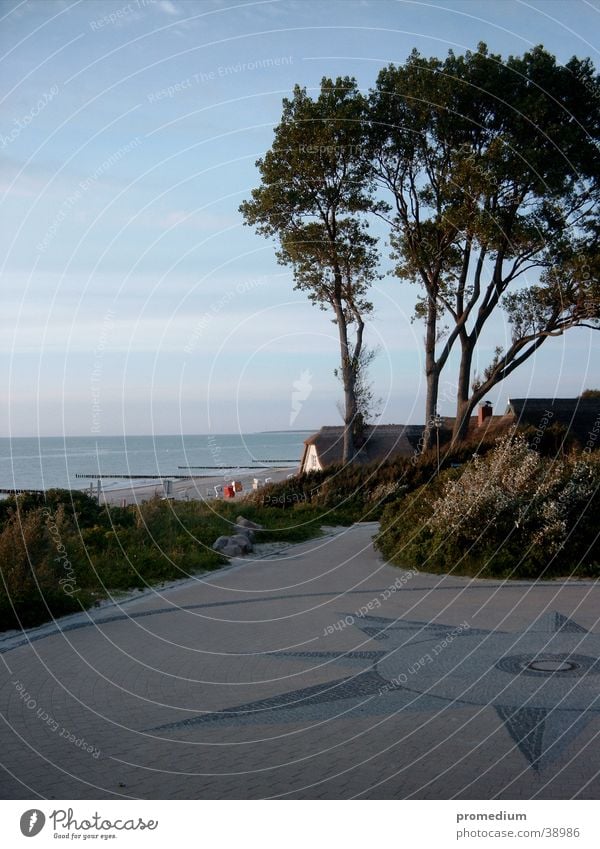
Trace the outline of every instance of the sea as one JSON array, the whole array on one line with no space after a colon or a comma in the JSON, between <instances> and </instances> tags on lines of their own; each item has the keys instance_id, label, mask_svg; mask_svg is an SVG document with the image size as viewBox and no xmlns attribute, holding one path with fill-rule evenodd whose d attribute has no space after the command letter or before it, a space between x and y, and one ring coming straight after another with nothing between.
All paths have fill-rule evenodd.
<instances>
[{"instance_id":1,"label":"sea","mask_svg":"<svg viewBox=\"0 0 600 849\"><path fill-rule=\"evenodd\" d=\"M313 431L283 431L242 434L131 436L97 436L0 438L0 491L19 489L45 490L50 488L85 489L101 475L103 489L116 488L125 484L124 475L135 477L141 481L186 474L213 477L238 469L280 467L297 467L302 456L303 442Z\"/></svg>"}]
</instances>

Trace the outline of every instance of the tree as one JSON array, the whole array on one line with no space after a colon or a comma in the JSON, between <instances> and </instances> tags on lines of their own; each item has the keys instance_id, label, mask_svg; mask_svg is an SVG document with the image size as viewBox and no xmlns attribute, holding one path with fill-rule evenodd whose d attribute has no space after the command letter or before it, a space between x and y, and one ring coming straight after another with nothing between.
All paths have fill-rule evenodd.
<instances>
[{"instance_id":1,"label":"tree","mask_svg":"<svg viewBox=\"0 0 600 849\"><path fill-rule=\"evenodd\" d=\"M365 213L375 207L369 187L369 168L362 151L366 105L353 78L344 77L334 81L323 77L319 95L313 100L302 87L296 86L292 99L284 99L282 119L276 128L274 145L257 164L262 179L260 187L252 190L252 200L241 203L240 210L248 224L256 227L258 233L278 239L277 259L280 263L292 267L296 289L307 292L309 299L323 310L331 309L338 330L340 350L340 371L344 392L344 462L350 462L355 454L354 430L359 410L357 400L365 321L372 307L367 295L371 283L377 278L378 258L375 239L369 235Z\"/></svg>"},{"instance_id":2,"label":"tree","mask_svg":"<svg viewBox=\"0 0 600 849\"><path fill-rule=\"evenodd\" d=\"M472 411L488 392L529 358L545 340L575 326L598 327L600 297L598 292L599 242L597 229L600 111L589 107L592 100L600 101L600 83L590 61L574 58L563 67L540 46L519 58L490 55L482 43L475 52L456 57L451 51L445 61L425 59L414 50L405 66L383 68L370 97L371 119L368 153L376 182L392 196L391 216L379 211L390 222L397 275L422 287L415 314L424 320L427 388L426 421L430 422L436 411L440 376L456 343L460 348L454 441L464 438ZM505 351L499 344L481 377L474 375L476 355L489 321L501 309L511 327L511 343Z\"/></svg>"},{"instance_id":3,"label":"tree","mask_svg":"<svg viewBox=\"0 0 600 849\"><path fill-rule=\"evenodd\" d=\"M371 364L380 350L368 348L363 346L356 362L354 387L355 403L355 412L352 430L354 447L357 451L361 450L367 439L367 423L379 417L382 398L376 397L372 382L369 379L369 369ZM344 408L341 404L337 406L343 419L344 417ZM336 369L334 373L336 377L341 378L340 372Z\"/></svg>"}]
</instances>

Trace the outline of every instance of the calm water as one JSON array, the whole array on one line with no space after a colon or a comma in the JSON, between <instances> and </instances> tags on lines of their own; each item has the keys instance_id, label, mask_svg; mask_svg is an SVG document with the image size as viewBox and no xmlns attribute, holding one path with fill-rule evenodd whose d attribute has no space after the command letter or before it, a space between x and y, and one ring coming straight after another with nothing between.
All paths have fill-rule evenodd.
<instances>
[{"instance_id":1,"label":"calm water","mask_svg":"<svg viewBox=\"0 0 600 849\"><path fill-rule=\"evenodd\" d=\"M108 475L123 474L140 476L185 474L189 471L178 466L225 466L232 467L250 464L255 460L287 461L280 464L292 466L300 460L304 441L309 432L274 432L243 435L232 435L98 437L0 438L0 488L28 488L43 489L53 487L84 489L90 483L84 479L76 478L76 474L99 474ZM220 470L194 469L192 473L200 475L221 475ZM106 479L102 484L106 489L112 482Z\"/></svg>"}]
</instances>

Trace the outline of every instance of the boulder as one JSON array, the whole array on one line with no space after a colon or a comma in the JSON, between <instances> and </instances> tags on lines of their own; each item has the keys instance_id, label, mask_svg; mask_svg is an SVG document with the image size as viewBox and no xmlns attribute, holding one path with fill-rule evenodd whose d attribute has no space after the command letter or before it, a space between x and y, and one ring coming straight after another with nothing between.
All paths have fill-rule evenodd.
<instances>
[{"instance_id":1,"label":"boulder","mask_svg":"<svg viewBox=\"0 0 600 849\"><path fill-rule=\"evenodd\" d=\"M236 532L229 536L220 536L213 544L212 549L228 557L238 557L244 554L251 552L253 548L252 543L254 532L251 528L236 525L233 529Z\"/></svg>"},{"instance_id":2,"label":"boulder","mask_svg":"<svg viewBox=\"0 0 600 849\"><path fill-rule=\"evenodd\" d=\"M244 553L252 552L252 544L245 534L235 534L230 537L230 544L236 545L240 547Z\"/></svg>"},{"instance_id":3,"label":"boulder","mask_svg":"<svg viewBox=\"0 0 600 849\"><path fill-rule=\"evenodd\" d=\"M230 543L230 536L219 536L213 544L212 549L218 552L222 552L225 547Z\"/></svg>"},{"instance_id":4,"label":"boulder","mask_svg":"<svg viewBox=\"0 0 600 849\"><path fill-rule=\"evenodd\" d=\"M226 547L222 549L220 553L228 557L240 557L244 553L241 547L232 542L230 542Z\"/></svg>"},{"instance_id":5,"label":"boulder","mask_svg":"<svg viewBox=\"0 0 600 849\"><path fill-rule=\"evenodd\" d=\"M255 537L255 531L250 528L244 526L236 525L232 528L235 535L240 534L246 536L251 543Z\"/></svg>"},{"instance_id":6,"label":"boulder","mask_svg":"<svg viewBox=\"0 0 600 849\"><path fill-rule=\"evenodd\" d=\"M254 530L262 530L263 526L253 522L239 515L236 520L236 524L240 526Z\"/></svg>"}]
</instances>

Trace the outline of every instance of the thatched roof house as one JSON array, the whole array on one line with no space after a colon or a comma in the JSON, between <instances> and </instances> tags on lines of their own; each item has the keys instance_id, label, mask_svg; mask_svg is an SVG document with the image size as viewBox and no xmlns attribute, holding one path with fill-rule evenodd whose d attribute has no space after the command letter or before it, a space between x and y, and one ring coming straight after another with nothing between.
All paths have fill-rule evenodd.
<instances>
[{"instance_id":1,"label":"thatched roof house","mask_svg":"<svg viewBox=\"0 0 600 849\"><path fill-rule=\"evenodd\" d=\"M367 426L365 443L360 450L357 460L364 463L376 461L380 462L399 456L413 456L417 450L423 430L423 426L412 426L389 424L387 425ZM342 462L344 426L325 426L304 441L304 451L300 466L300 472L318 471L332 464Z\"/></svg>"},{"instance_id":2,"label":"thatched roof house","mask_svg":"<svg viewBox=\"0 0 600 849\"><path fill-rule=\"evenodd\" d=\"M537 430L543 430L555 423L562 425L580 444L586 450L591 451L600 446L600 398L579 398L568 399L510 399L504 415L494 415L491 403L482 404L470 421L467 439L478 439L484 436L492 437L503 433L513 424L533 427ZM368 425L365 442L357 458L359 463L382 462L397 457L409 457L419 453L424 425ZM318 471L330 465L342 462L344 426L325 426L305 440L300 472ZM448 442L456 420L452 417L441 417L440 442Z\"/></svg>"}]
</instances>

